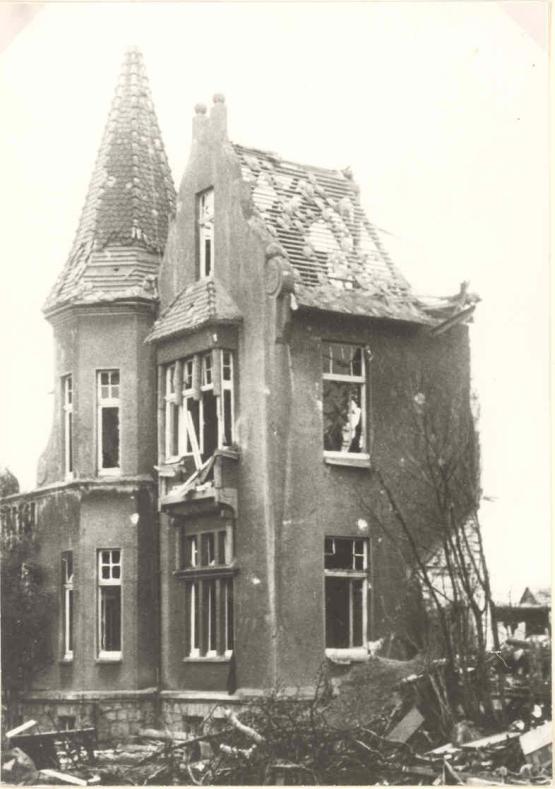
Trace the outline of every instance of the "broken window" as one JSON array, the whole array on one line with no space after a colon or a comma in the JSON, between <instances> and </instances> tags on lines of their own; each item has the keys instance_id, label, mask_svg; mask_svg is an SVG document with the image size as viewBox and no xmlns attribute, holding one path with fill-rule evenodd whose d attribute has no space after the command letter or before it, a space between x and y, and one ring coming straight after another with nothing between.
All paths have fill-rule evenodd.
<instances>
[{"instance_id":1,"label":"broken window","mask_svg":"<svg viewBox=\"0 0 555 789\"><path fill-rule=\"evenodd\" d=\"M233 649L233 583L230 567L232 560L232 537L231 526L221 529L191 533L184 525L179 533L179 574L185 581L185 656L193 658L230 656Z\"/></svg>"},{"instance_id":2,"label":"broken window","mask_svg":"<svg viewBox=\"0 0 555 789\"><path fill-rule=\"evenodd\" d=\"M100 658L120 659L122 654L122 619L121 615L122 609L121 587L122 577L122 554L120 549L103 549L98 551L98 650Z\"/></svg>"},{"instance_id":3,"label":"broken window","mask_svg":"<svg viewBox=\"0 0 555 789\"><path fill-rule=\"evenodd\" d=\"M211 188L199 194L197 198L197 212L198 232L199 254L199 275L200 279L208 277L213 273L214 259L214 190Z\"/></svg>"},{"instance_id":4,"label":"broken window","mask_svg":"<svg viewBox=\"0 0 555 789\"><path fill-rule=\"evenodd\" d=\"M367 634L368 545L367 540L334 537L325 539L324 565L325 569L325 602L326 648L343 649L366 646Z\"/></svg>"},{"instance_id":5,"label":"broken window","mask_svg":"<svg viewBox=\"0 0 555 789\"><path fill-rule=\"evenodd\" d=\"M120 467L120 375L119 370L104 370L97 373L97 421L98 467L100 474L110 474L119 473Z\"/></svg>"},{"instance_id":6,"label":"broken window","mask_svg":"<svg viewBox=\"0 0 555 789\"><path fill-rule=\"evenodd\" d=\"M73 571L73 554L70 550L62 553L62 630L63 656L64 660L73 660L73 644L74 638L73 627L73 580L74 576Z\"/></svg>"},{"instance_id":7,"label":"broken window","mask_svg":"<svg viewBox=\"0 0 555 789\"><path fill-rule=\"evenodd\" d=\"M167 461L186 455L196 456L199 461L208 459L217 448L231 445L234 439L233 416L234 409L233 378L233 356L231 351L217 349L172 363L166 367L165 410L165 452Z\"/></svg>"},{"instance_id":8,"label":"broken window","mask_svg":"<svg viewBox=\"0 0 555 789\"><path fill-rule=\"evenodd\" d=\"M73 473L73 400L72 375L67 375L62 378L63 410L63 455L64 473L66 477L71 477Z\"/></svg>"},{"instance_id":9,"label":"broken window","mask_svg":"<svg viewBox=\"0 0 555 789\"><path fill-rule=\"evenodd\" d=\"M325 452L358 453L366 452L366 385L364 351L362 347L344 343L324 342L322 351L323 371L323 410L324 448Z\"/></svg>"}]
</instances>

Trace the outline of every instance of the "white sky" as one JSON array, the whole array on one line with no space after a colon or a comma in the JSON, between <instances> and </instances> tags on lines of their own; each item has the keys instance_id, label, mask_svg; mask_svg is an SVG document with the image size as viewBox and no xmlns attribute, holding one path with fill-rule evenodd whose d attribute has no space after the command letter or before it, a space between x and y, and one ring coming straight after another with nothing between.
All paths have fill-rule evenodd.
<instances>
[{"instance_id":1,"label":"white sky","mask_svg":"<svg viewBox=\"0 0 555 789\"><path fill-rule=\"evenodd\" d=\"M51 422L53 377L51 332L39 309L68 254L125 48L132 43L142 48L166 149L177 184L189 153L192 105L223 91L228 105L230 136L237 141L280 152L289 158L334 168L351 164L370 218L391 233L389 248L416 289L426 293L453 293L466 278L482 298L472 330L474 383L480 399L484 493L495 500L484 505L482 516L496 594L519 596L524 586L550 583L548 340L548 119L547 3L527 2L381 3L61 3L43 7L0 56L0 208L2 219L2 286L0 290L0 348L4 375L0 393L0 465L8 464L25 488L33 487L36 461L46 442Z\"/></svg>"}]
</instances>

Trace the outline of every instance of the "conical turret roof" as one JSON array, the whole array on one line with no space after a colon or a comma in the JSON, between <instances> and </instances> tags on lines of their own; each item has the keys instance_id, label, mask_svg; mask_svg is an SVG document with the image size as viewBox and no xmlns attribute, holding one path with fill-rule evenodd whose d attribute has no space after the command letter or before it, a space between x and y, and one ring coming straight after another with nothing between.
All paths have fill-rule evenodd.
<instances>
[{"instance_id":1,"label":"conical turret roof","mask_svg":"<svg viewBox=\"0 0 555 789\"><path fill-rule=\"evenodd\" d=\"M126 53L76 234L68 260L45 305L45 311L49 312L67 303L88 303L134 297L157 299L155 278L167 238L169 222L175 211L175 189L162 141L141 53L137 48L130 48Z\"/></svg>"}]
</instances>

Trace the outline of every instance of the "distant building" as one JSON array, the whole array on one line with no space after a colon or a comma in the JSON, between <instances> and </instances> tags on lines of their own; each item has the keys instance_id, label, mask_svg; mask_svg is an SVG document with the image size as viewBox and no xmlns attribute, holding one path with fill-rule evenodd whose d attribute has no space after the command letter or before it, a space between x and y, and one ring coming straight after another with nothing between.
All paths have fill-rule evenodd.
<instances>
[{"instance_id":1,"label":"distant building","mask_svg":"<svg viewBox=\"0 0 555 789\"><path fill-rule=\"evenodd\" d=\"M196 106L190 157L176 197L140 54L133 49L127 53L70 256L47 301L44 311L53 328L56 352L54 425L48 446L39 466L37 490L3 500L3 526L15 532L24 526L40 534L40 556L59 604L51 635L57 659L37 678L23 701L26 714L45 721L96 722L101 736L119 737L151 724L181 727L219 702L236 703L275 686L310 690L325 659L365 660L369 642L389 631L389 612L397 608L406 566L372 526L364 499L374 461L399 483L405 516L425 525L426 513L416 502L429 492L403 471L415 379L430 376L447 404L470 420L468 319L474 302L466 293L430 304L418 299L387 253L377 228L365 217L351 173L305 165L228 141L224 98L216 94L211 110ZM387 523L394 520L389 507L379 498L372 503Z\"/></svg>"},{"instance_id":2,"label":"distant building","mask_svg":"<svg viewBox=\"0 0 555 789\"><path fill-rule=\"evenodd\" d=\"M518 604L496 604L496 615L501 634L506 637L511 636L521 638L536 635L551 634L551 588L534 588L526 587Z\"/></svg>"}]
</instances>

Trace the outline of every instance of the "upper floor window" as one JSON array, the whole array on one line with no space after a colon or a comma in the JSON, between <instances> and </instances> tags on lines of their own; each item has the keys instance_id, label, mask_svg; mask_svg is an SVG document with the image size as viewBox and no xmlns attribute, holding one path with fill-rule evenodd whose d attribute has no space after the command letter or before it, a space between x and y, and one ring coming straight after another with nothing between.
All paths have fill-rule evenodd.
<instances>
[{"instance_id":1,"label":"upper floor window","mask_svg":"<svg viewBox=\"0 0 555 789\"><path fill-rule=\"evenodd\" d=\"M364 453L368 451L366 445L366 373L363 347L346 343L324 342L322 351L323 373L323 431L324 449L326 453Z\"/></svg>"},{"instance_id":2,"label":"upper floor window","mask_svg":"<svg viewBox=\"0 0 555 789\"><path fill-rule=\"evenodd\" d=\"M64 660L73 660L73 642L74 638L73 633L74 628L73 623L73 580L74 576L73 565L73 554L70 550L62 553L62 628L63 656Z\"/></svg>"},{"instance_id":3,"label":"upper floor window","mask_svg":"<svg viewBox=\"0 0 555 789\"><path fill-rule=\"evenodd\" d=\"M63 455L64 473L66 477L71 477L73 473L73 398L72 375L67 375L62 378L63 412Z\"/></svg>"},{"instance_id":4,"label":"upper floor window","mask_svg":"<svg viewBox=\"0 0 555 789\"><path fill-rule=\"evenodd\" d=\"M97 426L98 470L100 474L114 474L120 472L120 375L119 370L105 370L97 372Z\"/></svg>"},{"instance_id":5,"label":"upper floor window","mask_svg":"<svg viewBox=\"0 0 555 789\"><path fill-rule=\"evenodd\" d=\"M199 278L204 278L208 277L213 273L214 259L214 189L210 188L201 193L197 197L197 211L199 263Z\"/></svg>"},{"instance_id":6,"label":"upper floor window","mask_svg":"<svg viewBox=\"0 0 555 789\"><path fill-rule=\"evenodd\" d=\"M234 411L233 356L232 351L216 349L212 351L175 362L165 368L165 456L169 460L186 455L196 456L198 461L209 458L218 447L230 446L234 440L233 415Z\"/></svg>"},{"instance_id":7,"label":"upper floor window","mask_svg":"<svg viewBox=\"0 0 555 789\"><path fill-rule=\"evenodd\" d=\"M122 654L122 597L121 593L122 575L122 553L120 549L103 549L98 551L98 654L100 658L120 659Z\"/></svg>"},{"instance_id":8,"label":"upper floor window","mask_svg":"<svg viewBox=\"0 0 555 789\"><path fill-rule=\"evenodd\" d=\"M368 540L333 537L325 539L324 561L325 575L325 602L326 650L366 648L368 636L367 629L368 591Z\"/></svg>"}]
</instances>

